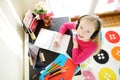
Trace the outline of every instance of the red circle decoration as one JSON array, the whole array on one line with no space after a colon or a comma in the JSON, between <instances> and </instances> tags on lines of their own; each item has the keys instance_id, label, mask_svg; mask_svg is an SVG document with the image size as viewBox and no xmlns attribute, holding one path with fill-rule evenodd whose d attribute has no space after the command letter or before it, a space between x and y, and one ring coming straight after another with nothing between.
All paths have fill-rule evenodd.
<instances>
[{"instance_id":1,"label":"red circle decoration","mask_svg":"<svg viewBox=\"0 0 120 80\"><path fill-rule=\"evenodd\" d=\"M107 40L111 43L115 43L119 42L120 38L119 34L117 32L113 31L109 31L107 32L106 32L105 36Z\"/></svg>"}]
</instances>

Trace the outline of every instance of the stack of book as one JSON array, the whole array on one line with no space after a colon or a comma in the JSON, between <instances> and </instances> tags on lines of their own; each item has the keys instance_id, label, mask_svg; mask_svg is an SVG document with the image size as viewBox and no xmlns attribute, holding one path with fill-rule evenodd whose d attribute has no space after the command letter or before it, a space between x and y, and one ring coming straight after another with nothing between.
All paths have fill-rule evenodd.
<instances>
[{"instance_id":1,"label":"stack of book","mask_svg":"<svg viewBox=\"0 0 120 80\"><path fill-rule=\"evenodd\" d=\"M23 18L23 22L25 26L24 28L26 32L30 35L31 39L34 40L36 39L36 36L34 34L37 24L37 20L33 15L32 11L30 10L29 9L25 15L24 20Z\"/></svg>"}]
</instances>

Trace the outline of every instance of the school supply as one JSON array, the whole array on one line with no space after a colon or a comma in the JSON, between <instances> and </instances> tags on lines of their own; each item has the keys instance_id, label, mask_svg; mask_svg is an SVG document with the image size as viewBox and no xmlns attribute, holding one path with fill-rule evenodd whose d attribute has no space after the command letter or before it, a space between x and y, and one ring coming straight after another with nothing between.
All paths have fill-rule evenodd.
<instances>
[{"instance_id":1,"label":"school supply","mask_svg":"<svg viewBox=\"0 0 120 80\"><path fill-rule=\"evenodd\" d=\"M47 74L45 75L51 75L61 70L61 68L57 68L53 70Z\"/></svg>"},{"instance_id":2,"label":"school supply","mask_svg":"<svg viewBox=\"0 0 120 80\"><path fill-rule=\"evenodd\" d=\"M47 70L46 74L52 71L53 70L57 67L58 67L61 62L60 60L59 62L54 65L49 69Z\"/></svg>"},{"instance_id":3,"label":"school supply","mask_svg":"<svg viewBox=\"0 0 120 80\"><path fill-rule=\"evenodd\" d=\"M45 59L44 52L43 54L40 50L39 57L42 62L47 61Z\"/></svg>"},{"instance_id":4,"label":"school supply","mask_svg":"<svg viewBox=\"0 0 120 80\"><path fill-rule=\"evenodd\" d=\"M32 67L33 65L33 68L37 68L44 69L45 65L44 63L45 59L44 54L38 49L40 48L30 43L28 45L29 50L29 54L28 54L30 59L30 63Z\"/></svg>"},{"instance_id":5,"label":"school supply","mask_svg":"<svg viewBox=\"0 0 120 80\"><path fill-rule=\"evenodd\" d=\"M61 70L56 72L52 74L53 76L62 72L68 68L69 67L66 67L62 69Z\"/></svg>"},{"instance_id":6,"label":"school supply","mask_svg":"<svg viewBox=\"0 0 120 80\"><path fill-rule=\"evenodd\" d=\"M44 69L46 70L43 70L39 73L41 74L39 78L41 80L60 80L61 78L65 80L72 80L72 77L80 70L80 66L76 64L74 64L74 63L71 58L70 58L68 54L59 54L59 56L50 64ZM47 75L46 72L51 69L51 67L55 65L55 64L59 63L59 66L53 70L53 71L58 68L62 69L60 70L59 70L54 73L50 75Z\"/></svg>"},{"instance_id":7,"label":"school supply","mask_svg":"<svg viewBox=\"0 0 120 80\"><path fill-rule=\"evenodd\" d=\"M34 44L35 45L41 48L49 50L54 52L61 53L66 53L69 43L70 39L70 35L65 34L62 39L59 47L57 48L55 48L53 44L56 39L58 32L46 29L41 28L41 29L36 40Z\"/></svg>"},{"instance_id":8,"label":"school supply","mask_svg":"<svg viewBox=\"0 0 120 80\"><path fill-rule=\"evenodd\" d=\"M27 30L29 35L30 35L31 39L34 40L36 39L36 37L34 33L28 28Z\"/></svg>"},{"instance_id":9,"label":"school supply","mask_svg":"<svg viewBox=\"0 0 120 80\"><path fill-rule=\"evenodd\" d=\"M51 76L50 74L50 78L49 76L48 79L52 78L57 75L60 74L61 74L66 71L68 67L66 67L62 69L56 72L54 72Z\"/></svg>"},{"instance_id":10,"label":"school supply","mask_svg":"<svg viewBox=\"0 0 120 80\"><path fill-rule=\"evenodd\" d=\"M30 8L26 13L24 17L23 22L26 28L29 28L33 19L33 17L32 10Z\"/></svg>"},{"instance_id":11,"label":"school supply","mask_svg":"<svg viewBox=\"0 0 120 80\"><path fill-rule=\"evenodd\" d=\"M23 20L24 26L23 27L26 33L28 33L33 41L37 38L36 37L34 33L38 23L36 18L34 16L32 12L32 10L28 10L25 15Z\"/></svg>"}]
</instances>

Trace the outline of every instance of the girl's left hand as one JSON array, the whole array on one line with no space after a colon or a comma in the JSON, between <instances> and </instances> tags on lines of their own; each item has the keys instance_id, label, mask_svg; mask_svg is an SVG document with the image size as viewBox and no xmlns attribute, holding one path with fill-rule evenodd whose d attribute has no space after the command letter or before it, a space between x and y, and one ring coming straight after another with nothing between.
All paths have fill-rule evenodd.
<instances>
[{"instance_id":1,"label":"girl's left hand","mask_svg":"<svg viewBox=\"0 0 120 80\"><path fill-rule=\"evenodd\" d=\"M73 37L73 48L78 48L78 42L77 42L75 37Z\"/></svg>"}]
</instances>

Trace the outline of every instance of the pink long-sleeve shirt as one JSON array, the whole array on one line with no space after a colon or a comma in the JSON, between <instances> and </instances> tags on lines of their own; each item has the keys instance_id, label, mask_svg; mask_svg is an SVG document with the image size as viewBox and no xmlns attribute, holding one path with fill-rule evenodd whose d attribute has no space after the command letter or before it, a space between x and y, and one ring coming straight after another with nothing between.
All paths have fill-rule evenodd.
<instances>
[{"instance_id":1,"label":"pink long-sleeve shirt","mask_svg":"<svg viewBox=\"0 0 120 80\"><path fill-rule=\"evenodd\" d=\"M91 40L87 42L85 42L81 40L79 40L77 35L76 34L76 39L78 43L78 48L73 48L72 51L72 57L73 61L75 64L79 64L86 60L87 58L91 56L94 51L96 50L97 46L97 44L91 41ZM72 22L67 22L65 23L60 27L59 32L62 34L64 34L68 29L73 30L71 29L75 29L76 25L75 27L76 23Z\"/></svg>"}]
</instances>

